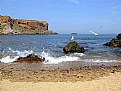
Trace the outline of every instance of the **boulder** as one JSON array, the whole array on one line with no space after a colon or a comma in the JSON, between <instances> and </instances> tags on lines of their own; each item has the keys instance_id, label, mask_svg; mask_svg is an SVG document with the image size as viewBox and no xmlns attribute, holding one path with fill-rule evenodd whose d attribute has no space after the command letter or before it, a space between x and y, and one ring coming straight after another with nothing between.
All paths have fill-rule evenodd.
<instances>
[{"instance_id":1,"label":"boulder","mask_svg":"<svg viewBox=\"0 0 121 91\"><path fill-rule=\"evenodd\" d=\"M80 47L76 41L72 41L74 42L69 42L63 49L64 53L74 53L75 52L80 53L84 53L84 51L85 51L83 47Z\"/></svg>"},{"instance_id":2,"label":"boulder","mask_svg":"<svg viewBox=\"0 0 121 91\"><path fill-rule=\"evenodd\" d=\"M41 58L36 55L32 54L29 55L25 57L20 57L15 61L14 62L27 63L41 63L45 61L45 59L46 58L42 57Z\"/></svg>"},{"instance_id":3,"label":"boulder","mask_svg":"<svg viewBox=\"0 0 121 91\"><path fill-rule=\"evenodd\" d=\"M105 46L109 46L114 48L117 47L121 47L121 33L117 35L116 38L112 39L111 41L104 44Z\"/></svg>"},{"instance_id":4,"label":"boulder","mask_svg":"<svg viewBox=\"0 0 121 91\"><path fill-rule=\"evenodd\" d=\"M116 38L120 40L121 40L121 33L117 35Z\"/></svg>"}]
</instances>

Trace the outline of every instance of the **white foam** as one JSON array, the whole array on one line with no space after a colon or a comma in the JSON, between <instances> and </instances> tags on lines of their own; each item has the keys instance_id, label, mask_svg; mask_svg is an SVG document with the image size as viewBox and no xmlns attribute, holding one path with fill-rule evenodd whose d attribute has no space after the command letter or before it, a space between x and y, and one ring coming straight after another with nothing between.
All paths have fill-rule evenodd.
<instances>
[{"instance_id":1,"label":"white foam","mask_svg":"<svg viewBox=\"0 0 121 91\"><path fill-rule=\"evenodd\" d=\"M62 62L71 61L79 61L79 57L73 56L68 55L67 57L67 55L59 57L52 57L49 53L43 52L41 54L42 57L45 57L46 61L45 60L45 64L57 64ZM79 55L79 54L78 53L78 55ZM82 54L81 55L82 57Z\"/></svg>"},{"instance_id":2,"label":"white foam","mask_svg":"<svg viewBox=\"0 0 121 91\"><path fill-rule=\"evenodd\" d=\"M86 55L83 53L72 53L74 54L70 54L70 56L78 56L78 57Z\"/></svg>"},{"instance_id":3,"label":"white foam","mask_svg":"<svg viewBox=\"0 0 121 91\"><path fill-rule=\"evenodd\" d=\"M16 51L12 50L9 46L9 50L13 53L17 53L16 54L21 57L25 57L30 54L31 54L35 53L31 50L26 50L22 51L14 50Z\"/></svg>"},{"instance_id":4,"label":"white foam","mask_svg":"<svg viewBox=\"0 0 121 91\"><path fill-rule=\"evenodd\" d=\"M9 47L9 51L17 55L15 56L10 57L12 56L6 56L1 59L0 60L1 62L8 63L13 62L17 60L17 58L22 57L26 57L28 55L33 53L33 51L31 50L27 50L21 51L15 50L15 51Z\"/></svg>"},{"instance_id":5,"label":"white foam","mask_svg":"<svg viewBox=\"0 0 121 91\"><path fill-rule=\"evenodd\" d=\"M52 54L42 51L44 52L39 53L35 53L31 50L26 50L22 51L14 50L10 48L9 47L9 51L13 53L14 54L16 54L16 57L15 55L11 57L12 56L8 56L1 58L3 59L0 59L1 62L8 63L16 61L17 58L21 57L25 57L30 54L34 54L33 53L36 55L40 56L45 57L45 60L47 60L43 63L48 64L57 64L61 62L72 61L79 61L79 57L77 56L82 56L85 54L81 53L76 53L68 55L58 57L54 57L50 55Z\"/></svg>"},{"instance_id":6,"label":"white foam","mask_svg":"<svg viewBox=\"0 0 121 91\"><path fill-rule=\"evenodd\" d=\"M16 59L20 57L24 57L28 55L33 53L39 56L40 56L44 57L46 61L45 60L44 64L57 64L62 62L71 61L77 61L92 62L118 62L116 60L102 59L80 59L80 57L86 55L82 53L76 53L68 55L58 57L54 57L49 53L42 51L44 52L38 53L34 53L34 52L30 50L26 51L28 50L20 51L15 51L11 49L10 49L13 53L17 53L17 56L13 57L8 56L4 57L1 59L0 60L1 62L8 63L16 61Z\"/></svg>"},{"instance_id":7,"label":"white foam","mask_svg":"<svg viewBox=\"0 0 121 91\"><path fill-rule=\"evenodd\" d=\"M91 62L119 62L115 60L103 59L85 59L80 61Z\"/></svg>"},{"instance_id":8,"label":"white foam","mask_svg":"<svg viewBox=\"0 0 121 91\"><path fill-rule=\"evenodd\" d=\"M44 57L46 61L45 60L44 64L57 64L62 62L71 61L78 61L93 62L116 62L116 60L102 59L82 59L79 57L86 55L82 53L76 53L62 56L58 57L54 57L49 53L42 51L44 52L39 53L35 53L31 50L27 50L21 51L15 50L15 51L10 48L8 49L13 53L17 55L15 56L10 57L12 56L6 56L1 59L0 60L1 62L8 63L16 61L17 58L21 57L25 57L30 54L34 53L36 55Z\"/></svg>"},{"instance_id":9,"label":"white foam","mask_svg":"<svg viewBox=\"0 0 121 91\"><path fill-rule=\"evenodd\" d=\"M19 56L13 57L13 58L9 56L7 56L1 59L0 60L2 62L6 63L10 63L16 61L17 58L19 58Z\"/></svg>"},{"instance_id":10,"label":"white foam","mask_svg":"<svg viewBox=\"0 0 121 91\"><path fill-rule=\"evenodd\" d=\"M57 64L62 62L71 61L79 61L79 58L77 57L71 57L67 56L63 56L61 57L57 57L59 58L53 57L48 57L46 60L45 64Z\"/></svg>"}]
</instances>

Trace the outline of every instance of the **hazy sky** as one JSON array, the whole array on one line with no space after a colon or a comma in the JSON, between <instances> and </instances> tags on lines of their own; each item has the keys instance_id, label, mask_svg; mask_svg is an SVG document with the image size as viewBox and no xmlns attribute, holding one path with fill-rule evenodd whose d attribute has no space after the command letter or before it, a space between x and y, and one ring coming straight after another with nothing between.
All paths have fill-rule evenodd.
<instances>
[{"instance_id":1,"label":"hazy sky","mask_svg":"<svg viewBox=\"0 0 121 91\"><path fill-rule=\"evenodd\" d=\"M25 19L32 19L46 21L49 23L49 29L55 31L59 33L67 33L76 32L80 34L91 33L88 31L92 31L103 34L112 33L117 33L121 32L121 0L0 0L0 14L3 15L8 15L14 18Z\"/></svg>"}]
</instances>

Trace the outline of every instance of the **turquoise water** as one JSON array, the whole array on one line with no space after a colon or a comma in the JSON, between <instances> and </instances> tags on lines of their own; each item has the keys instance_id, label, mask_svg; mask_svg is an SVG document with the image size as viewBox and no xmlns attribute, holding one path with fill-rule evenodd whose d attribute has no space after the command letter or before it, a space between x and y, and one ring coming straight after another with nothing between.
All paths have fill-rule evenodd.
<instances>
[{"instance_id":1,"label":"turquoise water","mask_svg":"<svg viewBox=\"0 0 121 91\"><path fill-rule=\"evenodd\" d=\"M15 60L17 58L21 56L23 56L22 57L27 55L33 53L39 56L43 56L45 57L47 61L46 63L58 63L64 61L96 61L100 62L105 61L105 62L112 61L117 61L121 56L121 49L119 48L112 48L105 46L103 46L103 44L111 40L111 39L116 37L116 35L108 35L104 34L96 36L91 34L74 34L76 35L68 34L60 34L56 35L1 35L0 38L0 60L3 62L11 62ZM74 36L76 41L78 42L80 46L84 47L86 51L85 52L84 54L82 53L67 54L63 53L63 48L70 40L71 36Z\"/></svg>"}]
</instances>

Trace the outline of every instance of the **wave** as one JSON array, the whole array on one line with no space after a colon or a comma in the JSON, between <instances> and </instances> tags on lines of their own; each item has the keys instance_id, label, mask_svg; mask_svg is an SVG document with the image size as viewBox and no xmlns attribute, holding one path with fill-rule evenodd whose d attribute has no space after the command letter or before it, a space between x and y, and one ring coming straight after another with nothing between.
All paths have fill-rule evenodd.
<instances>
[{"instance_id":1,"label":"wave","mask_svg":"<svg viewBox=\"0 0 121 91\"><path fill-rule=\"evenodd\" d=\"M57 64L62 62L71 61L79 61L80 57L79 59L79 56L83 56L85 54L81 53L76 53L68 55L66 55L58 57L53 57L52 54L44 51L39 53L35 52L31 50L26 50L22 51L14 50L10 48L8 48L11 53L15 55L10 56L10 55L4 57L0 59L0 61L5 63L9 63L13 62L17 60L17 58L21 57L25 57L30 54L34 54L39 56L40 58L40 56L45 57L45 61L44 64Z\"/></svg>"},{"instance_id":2,"label":"wave","mask_svg":"<svg viewBox=\"0 0 121 91\"><path fill-rule=\"evenodd\" d=\"M5 63L9 63L13 62L17 60L18 57L19 59L19 56L14 57L6 56L7 57L2 57L4 58L0 59L0 61Z\"/></svg>"},{"instance_id":3,"label":"wave","mask_svg":"<svg viewBox=\"0 0 121 91\"><path fill-rule=\"evenodd\" d=\"M45 57L46 61L43 63L48 64L57 64L62 62L71 61L79 61L80 58L76 56L73 56L77 54L76 53L73 55L67 55L59 57L54 57L49 54L50 53L42 52L41 55L43 57ZM83 56L85 54L80 53L80 56ZM79 54L78 53L78 55L79 55Z\"/></svg>"},{"instance_id":4,"label":"wave","mask_svg":"<svg viewBox=\"0 0 121 91\"><path fill-rule=\"evenodd\" d=\"M0 59L0 61L6 63L10 63L15 61L20 57L25 57L30 54L35 53L31 50L27 50L21 51L15 50L15 51L9 47L10 48L8 48L10 52L9 55L5 56L2 56L4 57ZM10 53L11 53L11 54L10 55ZM13 55L12 56L12 54L13 54Z\"/></svg>"},{"instance_id":5,"label":"wave","mask_svg":"<svg viewBox=\"0 0 121 91\"><path fill-rule=\"evenodd\" d=\"M10 50L13 54L17 54L15 55L11 55L13 56L9 55L5 56L4 57L0 59L0 61L5 63L9 63L13 62L17 60L17 58L21 57L25 57L30 54L34 54L39 56L40 58L41 56L45 58L45 60L44 64L57 64L62 62L73 61L77 61L92 62L118 62L115 60L105 59L101 58L103 59L93 57L91 60L88 56L88 55L81 53L76 53L65 55L64 55L57 57L51 55L53 55L51 51L50 53L48 52L44 52L46 51L40 52L35 52L32 50L24 50L22 51L14 50L10 48L9 47L9 52Z\"/></svg>"},{"instance_id":6,"label":"wave","mask_svg":"<svg viewBox=\"0 0 121 91\"><path fill-rule=\"evenodd\" d=\"M9 47L8 49L10 49L8 50L15 54L21 57L25 57L30 54L31 54L35 53L31 50L25 50L21 51L15 50L15 51Z\"/></svg>"}]
</instances>

